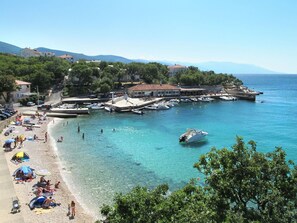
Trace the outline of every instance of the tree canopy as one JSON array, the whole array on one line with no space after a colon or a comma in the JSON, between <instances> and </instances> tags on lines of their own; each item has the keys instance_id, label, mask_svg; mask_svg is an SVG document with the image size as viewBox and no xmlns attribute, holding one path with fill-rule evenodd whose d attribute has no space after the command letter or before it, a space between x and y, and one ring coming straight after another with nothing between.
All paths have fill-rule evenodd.
<instances>
[{"instance_id":1,"label":"tree canopy","mask_svg":"<svg viewBox=\"0 0 297 223\"><path fill-rule=\"evenodd\" d=\"M114 205L110 206L104 205L100 212L107 217L107 222L226 222L295 222L297 218L297 168L292 161L287 161L285 152L281 148L277 148L272 152L266 154L257 151L255 142L251 141L246 144L241 137L237 137L235 145L230 149L224 148L220 150L213 148L206 154L201 156L198 162L194 164L195 168L205 175L205 186L200 186L196 180L192 180L184 187L169 194L169 189L167 185L161 185L152 190L143 187L137 186L130 192L126 194L117 194L114 199Z\"/></svg>"},{"instance_id":2,"label":"tree canopy","mask_svg":"<svg viewBox=\"0 0 297 223\"><path fill-rule=\"evenodd\" d=\"M16 56L5 54L0 54L0 76L5 76L10 75L17 79L27 81L32 83L31 89L35 89L38 85L40 93L47 90L53 85L62 82L70 67L70 65L68 62L56 57L36 57L24 58Z\"/></svg>"},{"instance_id":3,"label":"tree canopy","mask_svg":"<svg viewBox=\"0 0 297 223\"><path fill-rule=\"evenodd\" d=\"M115 88L122 88L122 81L136 81L151 84L167 83L191 86L206 85L214 85L231 83L240 85L243 83L232 75L224 74L217 74L212 71L201 71L196 67L191 66L187 69L178 73L174 77L169 77L169 71L167 66L156 62L145 63L133 62L128 64L117 62L114 63L102 61L93 63L82 60L72 64L60 58L54 57L34 57L26 58L0 53L0 76L10 75L17 79L27 81L32 83L31 89L36 89L37 85L40 92L44 92L54 85L62 84L66 75L68 79L64 93L72 96L100 92L105 93Z\"/></svg>"}]
</instances>

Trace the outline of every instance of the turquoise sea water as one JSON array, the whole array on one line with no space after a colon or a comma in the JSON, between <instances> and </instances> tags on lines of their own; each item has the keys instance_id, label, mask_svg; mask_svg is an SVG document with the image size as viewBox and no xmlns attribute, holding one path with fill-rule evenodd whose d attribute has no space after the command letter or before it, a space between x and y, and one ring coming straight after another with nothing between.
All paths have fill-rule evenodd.
<instances>
[{"instance_id":1,"label":"turquoise sea water","mask_svg":"<svg viewBox=\"0 0 297 223\"><path fill-rule=\"evenodd\" d=\"M162 183L168 183L172 191L182 186L192 178L202 177L197 170L193 168L193 164L197 161L200 155L206 153L214 146L218 148L231 147L235 142L236 135L243 136L246 141L253 140L257 142L258 150L265 152L271 151L277 146L282 146L289 158L297 162L297 139L296 135L297 117L297 75L276 75L272 76L262 75L245 75L238 77L250 88L264 92L264 94L257 97L257 102L241 101L230 102L222 101L217 101L210 103L189 103L181 104L165 111L147 111L143 116L127 113L108 113L104 111L92 112L90 116L83 116L76 119L67 120L63 120L52 129L51 134L56 139L60 136L64 136L64 142L57 145L58 151L65 173L66 178L72 188L87 206L93 212L99 212L99 207L104 203L111 203L114 192L126 192L136 185L146 186L150 188ZM191 145L181 145L178 141L179 136L188 128L201 128L209 133L207 142ZM76 132L79 123L81 132ZM103 134L100 133L100 128L104 130ZM82 133L86 135L82 140ZM115 133L111 130L115 128Z\"/></svg>"}]
</instances>

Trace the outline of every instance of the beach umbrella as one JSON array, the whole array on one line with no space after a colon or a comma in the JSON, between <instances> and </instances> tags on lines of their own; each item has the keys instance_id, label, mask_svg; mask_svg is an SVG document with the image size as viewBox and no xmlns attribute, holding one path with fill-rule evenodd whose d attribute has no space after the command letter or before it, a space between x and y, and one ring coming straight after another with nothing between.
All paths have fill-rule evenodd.
<instances>
[{"instance_id":1,"label":"beach umbrella","mask_svg":"<svg viewBox=\"0 0 297 223\"><path fill-rule=\"evenodd\" d=\"M42 170L38 170L34 173L37 175L42 176L48 176L52 174L46 169L40 169Z\"/></svg>"},{"instance_id":2,"label":"beach umbrella","mask_svg":"<svg viewBox=\"0 0 297 223\"><path fill-rule=\"evenodd\" d=\"M29 155L26 153L22 151L19 151L21 152L17 152L12 158L11 161L15 162L16 160L19 164L20 162L29 161ZM17 164L16 162L15 164Z\"/></svg>"},{"instance_id":3,"label":"beach umbrella","mask_svg":"<svg viewBox=\"0 0 297 223\"><path fill-rule=\"evenodd\" d=\"M14 140L16 139L11 139L13 138L7 140L4 142L8 144L16 141Z\"/></svg>"},{"instance_id":4,"label":"beach umbrella","mask_svg":"<svg viewBox=\"0 0 297 223\"><path fill-rule=\"evenodd\" d=\"M16 158L23 158L25 154L24 153L22 150L21 152L19 152L15 154Z\"/></svg>"}]
</instances>

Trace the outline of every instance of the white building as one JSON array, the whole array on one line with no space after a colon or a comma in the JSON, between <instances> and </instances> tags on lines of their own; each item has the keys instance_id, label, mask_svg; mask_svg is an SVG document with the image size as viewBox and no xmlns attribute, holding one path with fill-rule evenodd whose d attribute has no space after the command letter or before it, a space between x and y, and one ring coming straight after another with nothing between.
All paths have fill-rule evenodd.
<instances>
[{"instance_id":1,"label":"white building","mask_svg":"<svg viewBox=\"0 0 297 223\"><path fill-rule=\"evenodd\" d=\"M32 93L31 92L31 84L32 83L23 81L17 80L16 79L17 90L13 92L12 93L12 98L14 102L16 102L20 99L29 97Z\"/></svg>"}]
</instances>

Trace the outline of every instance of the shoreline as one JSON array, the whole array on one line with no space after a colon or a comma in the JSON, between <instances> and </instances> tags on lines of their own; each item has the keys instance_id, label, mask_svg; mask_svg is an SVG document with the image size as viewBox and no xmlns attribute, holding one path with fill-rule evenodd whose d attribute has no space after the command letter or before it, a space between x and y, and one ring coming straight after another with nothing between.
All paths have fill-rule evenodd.
<instances>
[{"instance_id":1,"label":"shoreline","mask_svg":"<svg viewBox=\"0 0 297 223\"><path fill-rule=\"evenodd\" d=\"M63 172L60 157L59 159L57 148L54 147L55 142L53 137L49 134L52 128L54 127L53 118L46 118L48 119L41 124L40 128L36 128L32 131L26 131L24 127L20 126L15 126L15 130L8 136L6 136L2 133L0 137L2 143L9 138L13 138L19 135L23 135L26 137L31 137L35 134L38 136L39 140L31 141L25 140L21 149L16 148L9 152L4 152L4 156L6 160L11 179L16 196L18 197L21 205L21 212L15 215L22 215L24 222L29 223L56 222L79 222L92 223L97 220L88 210L87 208L75 194L63 176ZM51 175L44 178L51 180L51 184L54 184L59 181L61 182L60 187L54 193L53 197L57 203L61 203L61 205L47 210L38 208L31 211L27 204L36 196L33 192L33 187L38 181L40 177L38 176L30 182L23 182L19 183L15 181L12 176L13 172L22 165L27 165L36 170L41 169L46 169L50 171ZM16 153L21 151L25 151L30 157L30 160L17 165L10 161L12 156ZM74 219L70 219L67 215L68 209L68 205L73 199L76 204L76 215ZM48 132L48 141L44 143L45 132ZM10 209L6 211L10 216ZM37 123L37 120L32 121Z\"/></svg>"},{"instance_id":2,"label":"shoreline","mask_svg":"<svg viewBox=\"0 0 297 223\"><path fill-rule=\"evenodd\" d=\"M103 220L103 218L101 215L97 215L89 210L87 205L84 201L83 197L79 195L81 194L79 193L75 193L75 187L71 185L71 182L74 182L73 177L69 171L67 166L62 162L59 152L59 149L56 141L52 133L52 132L56 125L60 124L66 119L60 118L53 118L51 122L48 123L47 128L50 139L50 145L54 153L57 157L57 161L56 163L58 167L62 179L66 185L71 194L75 197L75 199L80 205L84 211L94 219L99 220ZM70 182L67 178L70 178ZM54 124L53 122L54 119Z\"/></svg>"}]
</instances>

